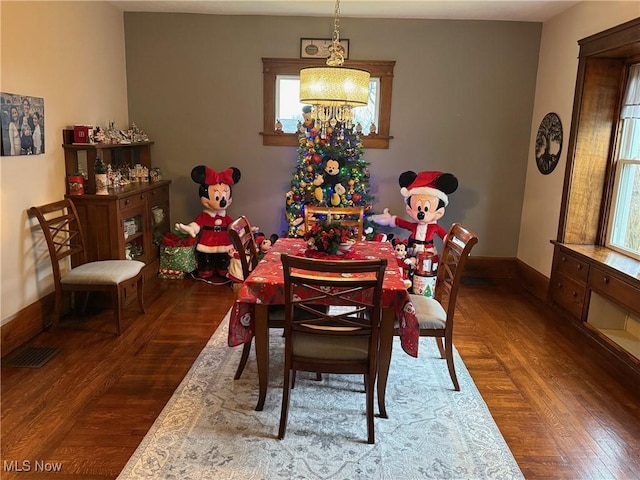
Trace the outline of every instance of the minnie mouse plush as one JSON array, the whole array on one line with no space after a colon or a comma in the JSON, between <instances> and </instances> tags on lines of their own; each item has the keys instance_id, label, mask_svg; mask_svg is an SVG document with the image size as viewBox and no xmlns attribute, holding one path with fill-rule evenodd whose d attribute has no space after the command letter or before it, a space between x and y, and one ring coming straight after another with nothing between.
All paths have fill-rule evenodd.
<instances>
[{"instance_id":1,"label":"minnie mouse plush","mask_svg":"<svg viewBox=\"0 0 640 480\"><path fill-rule=\"evenodd\" d=\"M194 182L199 184L199 197L204 210L189 224L176 223L176 229L193 237L200 236L196 247L197 275L199 279L207 280L215 275L226 279L229 265L229 250L232 246L227 231L227 226L234 221L226 212L226 208L232 203L232 186L240 181L241 171L233 166L221 172L217 172L207 166L202 165L192 168L191 177Z\"/></svg>"},{"instance_id":2,"label":"minnie mouse plush","mask_svg":"<svg viewBox=\"0 0 640 480\"><path fill-rule=\"evenodd\" d=\"M413 285L409 277L410 273L411 264L410 260L406 258L407 254L407 246L408 242L406 239L402 240L398 238L391 239L391 243L394 248L394 252L397 262L398 267L401 269L405 288L409 289Z\"/></svg>"},{"instance_id":3,"label":"minnie mouse plush","mask_svg":"<svg viewBox=\"0 0 640 480\"><path fill-rule=\"evenodd\" d=\"M427 171L418 173L411 171L406 171L399 176L400 192L406 203L406 212L415 221L411 222L390 214L388 208L384 209L382 214L372 215L371 220L379 225L403 228L410 232L407 254L414 257L420 252L430 252L435 254L435 248L433 244L434 234L443 239L448 232L436 223L445 214L445 208L448 204L448 195L456 191L458 187L458 180L453 174L434 171Z\"/></svg>"}]
</instances>

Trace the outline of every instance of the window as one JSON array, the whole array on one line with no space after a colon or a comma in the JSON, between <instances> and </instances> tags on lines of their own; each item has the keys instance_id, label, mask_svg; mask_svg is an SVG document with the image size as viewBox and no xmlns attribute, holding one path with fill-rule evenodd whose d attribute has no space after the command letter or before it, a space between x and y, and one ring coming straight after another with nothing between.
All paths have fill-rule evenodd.
<instances>
[{"instance_id":1,"label":"window","mask_svg":"<svg viewBox=\"0 0 640 480\"><path fill-rule=\"evenodd\" d=\"M619 152L615 167L615 178L612 204L609 214L609 226L606 246L634 257L640 259L640 64L631 66L629 70L629 79L624 98L621 115L620 141Z\"/></svg>"},{"instance_id":2,"label":"window","mask_svg":"<svg viewBox=\"0 0 640 480\"><path fill-rule=\"evenodd\" d=\"M298 140L296 130L298 120L302 120L301 111L302 105L299 101L299 72L302 67L324 65L324 59L285 59L263 58L263 129L260 133L263 137L263 145L290 146L298 146ZM390 138L390 116L394 61L351 61L347 60L344 65L367 70L371 73L369 106L354 109L356 116L355 122L360 122L363 128L363 143L366 148L388 148ZM377 127L375 134L370 134L369 128L372 123ZM275 126L277 119L282 125L282 131L276 131Z\"/></svg>"},{"instance_id":3,"label":"window","mask_svg":"<svg viewBox=\"0 0 640 480\"><path fill-rule=\"evenodd\" d=\"M303 104L299 102L299 76L295 75L276 75L276 84L275 119L281 122L283 133L296 133L298 126L298 122L303 122L302 111ZM380 78L371 78L369 86L369 100L366 106L356 108L353 110L355 117L353 121L354 125L359 123L365 133L369 133L371 124L376 125L376 131L379 124L379 102Z\"/></svg>"}]
</instances>

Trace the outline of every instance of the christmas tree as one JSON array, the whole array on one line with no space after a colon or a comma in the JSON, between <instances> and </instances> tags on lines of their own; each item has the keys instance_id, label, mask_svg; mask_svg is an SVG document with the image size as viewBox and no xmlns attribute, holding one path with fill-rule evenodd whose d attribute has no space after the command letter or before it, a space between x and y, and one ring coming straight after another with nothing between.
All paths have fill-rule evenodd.
<instances>
[{"instance_id":1,"label":"christmas tree","mask_svg":"<svg viewBox=\"0 0 640 480\"><path fill-rule=\"evenodd\" d=\"M304 207L309 204L322 206L341 207L363 206L365 210L365 233L369 239L372 235L375 225L367 219L370 215L373 198L370 194L370 176L369 163L363 160L364 150L360 135L360 128L350 127L332 119L333 126L323 123L321 127L316 127L317 123L305 114L305 122L298 125L299 138L298 161L294 171L290 190L287 194L286 216L288 224L287 237L299 237L304 235Z\"/></svg>"}]
</instances>

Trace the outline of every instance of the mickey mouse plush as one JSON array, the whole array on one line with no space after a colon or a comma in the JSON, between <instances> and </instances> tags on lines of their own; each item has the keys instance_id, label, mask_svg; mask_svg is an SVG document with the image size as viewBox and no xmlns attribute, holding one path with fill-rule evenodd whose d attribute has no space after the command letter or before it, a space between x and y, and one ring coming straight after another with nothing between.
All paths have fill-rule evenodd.
<instances>
[{"instance_id":1,"label":"mickey mouse plush","mask_svg":"<svg viewBox=\"0 0 640 480\"><path fill-rule=\"evenodd\" d=\"M234 221L226 212L226 208L232 203L232 193L231 186L240 181L241 171L233 166L221 172L217 172L207 166L201 165L193 168L191 172L191 177L194 182L199 184L199 197L204 210L189 224L176 223L176 229L193 237L200 236L196 248L197 272L198 278L206 280L212 277L216 274L223 278L227 277L229 262L228 250L232 247L227 231L227 226Z\"/></svg>"},{"instance_id":2,"label":"mickey mouse plush","mask_svg":"<svg viewBox=\"0 0 640 480\"><path fill-rule=\"evenodd\" d=\"M279 237L277 234L271 234L270 237L266 237L264 233L259 232L255 235L255 239L258 249L258 254L260 259L271 249L272 245L276 242Z\"/></svg>"},{"instance_id":3,"label":"mickey mouse plush","mask_svg":"<svg viewBox=\"0 0 640 480\"><path fill-rule=\"evenodd\" d=\"M317 200L321 203L324 199L324 194L322 186L326 186L333 187L333 192L331 195L330 201L333 206L339 205L341 201L340 196L346 192L344 186L340 183L341 179L339 174L341 168L345 163L343 159L335 159L328 156L325 161L324 172L322 175L317 175L313 182L316 187L314 194Z\"/></svg>"},{"instance_id":4,"label":"mickey mouse plush","mask_svg":"<svg viewBox=\"0 0 640 480\"><path fill-rule=\"evenodd\" d=\"M456 191L458 187L458 180L453 174L434 171L426 171L418 173L411 171L405 171L399 177L400 192L406 203L406 212L415 221L411 222L390 214L388 208L384 209L382 214L372 215L371 220L379 225L403 228L410 232L408 243L408 254L414 256L418 253L423 251L436 253L433 244L434 235L438 235L442 240L448 232L436 223L445 214L445 208L448 204L448 195Z\"/></svg>"}]
</instances>

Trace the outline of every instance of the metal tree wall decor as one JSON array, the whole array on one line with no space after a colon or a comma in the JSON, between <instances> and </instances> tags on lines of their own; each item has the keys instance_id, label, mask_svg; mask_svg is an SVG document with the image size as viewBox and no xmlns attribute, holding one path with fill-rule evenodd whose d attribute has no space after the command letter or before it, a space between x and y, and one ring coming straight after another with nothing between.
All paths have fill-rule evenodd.
<instances>
[{"instance_id":1,"label":"metal tree wall decor","mask_svg":"<svg viewBox=\"0 0 640 480\"><path fill-rule=\"evenodd\" d=\"M563 131L562 124L559 117L556 113L550 112L541 121L537 134L535 148L536 163L540 172L545 175L551 173L555 168L558 162L562 150L563 136Z\"/></svg>"}]
</instances>

